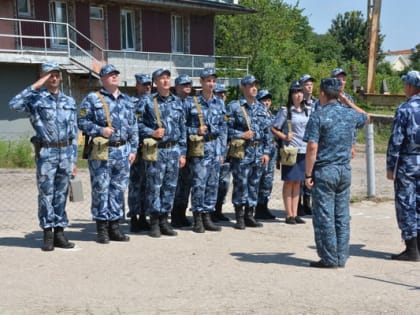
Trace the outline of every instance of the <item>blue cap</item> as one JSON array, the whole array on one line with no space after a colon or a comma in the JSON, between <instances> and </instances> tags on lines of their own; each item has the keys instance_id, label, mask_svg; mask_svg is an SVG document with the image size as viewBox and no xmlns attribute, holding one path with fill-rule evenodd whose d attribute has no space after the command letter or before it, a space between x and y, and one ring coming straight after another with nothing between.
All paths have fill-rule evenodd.
<instances>
[{"instance_id":1,"label":"blue cap","mask_svg":"<svg viewBox=\"0 0 420 315\"><path fill-rule=\"evenodd\" d=\"M50 62L46 62L41 65L41 72L43 73L47 73L53 71L60 71L60 68L58 64L56 63Z\"/></svg>"},{"instance_id":2,"label":"blue cap","mask_svg":"<svg viewBox=\"0 0 420 315\"><path fill-rule=\"evenodd\" d=\"M182 74L178 76L175 80L175 85L178 85L191 84L192 82L191 78L189 76L185 74Z\"/></svg>"},{"instance_id":3,"label":"blue cap","mask_svg":"<svg viewBox=\"0 0 420 315\"><path fill-rule=\"evenodd\" d=\"M267 98L273 99L272 98L272 94L267 90L260 90L257 95L257 100L261 100Z\"/></svg>"},{"instance_id":4,"label":"blue cap","mask_svg":"<svg viewBox=\"0 0 420 315\"><path fill-rule=\"evenodd\" d=\"M105 64L101 69L99 74L101 78L111 73L115 73L120 74L120 73L116 68L114 65L110 64Z\"/></svg>"},{"instance_id":5,"label":"blue cap","mask_svg":"<svg viewBox=\"0 0 420 315\"><path fill-rule=\"evenodd\" d=\"M331 75L331 77L336 77L338 75L342 74L346 76L348 74L341 68L334 68L336 69L332 70Z\"/></svg>"},{"instance_id":6,"label":"blue cap","mask_svg":"<svg viewBox=\"0 0 420 315\"><path fill-rule=\"evenodd\" d=\"M302 75L299 79L299 82L301 85L306 82L309 81L315 82L316 81L315 78L314 79L311 75L307 74Z\"/></svg>"},{"instance_id":7,"label":"blue cap","mask_svg":"<svg viewBox=\"0 0 420 315\"><path fill-rule=\"evenodd\" d=\"M227 90L224 84L216 84L216 85L213 91L215 93L227 92Z\"/></svg>"},{"instance_id":8,"label":"blue cap","mask_svg":"<svg viewBox=\"0 0 420 315\"><path fill-rule=\"evenodd\" d=\"M301 91L303 90L301 84L300 85L299 81L296 80L292 82L290 86L289 90L294 90Z\"/></svg>"},{"instance_id":9,"label":"blue cap","mask_svg":"<svg viewBox=\"0 0 420 315\"><path fill-rule=\"evenodd\" d=\"M152 79L154 80L158 77L165 73L170 76L171 75L171 71L170 73L169 69L165 68L160 68L156 70L152 73Z\"/></svg>"},{"instance_id":10,"label":"blue cap","mask_svg":"<svg viewBox=\"0 0 420 315\"><path fill-rule=\"evenodd\" d=\"M149 75L147 74L142 73L138 73L134 75L137 83L142 84L152 83L152 81Z\"/></svg>"},{"instance_id":11,"label":"blue cap","mask_svg":"<svg viewBox=\"0 0 420 315\"><path fill-rule=\"evenodd\" d=\"M200 73L200 78L206 78L210 76L214 76L217 77L216 72L214 68L204 68Z\"/></svg>"},{"instance_id":12,"label":"blue cap","mask_svg":"<svg viewBox=\"0 0 420 315\"><path fill-rule=\"evenodd\" d=\"M401 77L401 80L406 83L415 87L420 88L420 75L419 71L414 70L410 71Z\"/></svg>"},{"instance_id":13,"label":"blue cap","mask_svg":"<svg viewBox=\"0 0 420 315\"><path fill-rule=\"evenodd\" d=\"M341 89L342 83L340 79L334 78L323 78L322 80L321 78L320 89L322 90L326 90L341 91Z\"/></svg>"},{"instance_id":14,"label":"blue cap","mask_svg":"<svg viewBox=\"0 0 420 315\"><path fill-rule=\"evenodd\" d=\"M244 77L241 81L241 85L250 85L248 84L258 83L258 80L252 75L248 75Z\"/></svg>"}]
</instances>

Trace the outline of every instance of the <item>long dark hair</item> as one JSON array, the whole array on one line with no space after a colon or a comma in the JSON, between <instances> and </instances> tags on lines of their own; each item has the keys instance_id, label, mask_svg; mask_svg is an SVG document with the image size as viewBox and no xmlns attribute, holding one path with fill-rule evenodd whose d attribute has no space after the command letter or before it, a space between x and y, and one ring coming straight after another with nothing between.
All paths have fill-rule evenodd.
<instances>
[{"instance_id":1,"label":"long dark hair","mask_svg":"<svg viewBox=\"0 0 420 315\"><path fill-rule=\"evenodd\" d=\"M292 95L295 93L299 92L303 92L303 90L301 86L298 81L293 81L289 89L287 107L287 119L290 120L291 120L291 108L294 104L293 103ZM305 109L306 111L306 108Z\"/></svg>"}]
</instances>

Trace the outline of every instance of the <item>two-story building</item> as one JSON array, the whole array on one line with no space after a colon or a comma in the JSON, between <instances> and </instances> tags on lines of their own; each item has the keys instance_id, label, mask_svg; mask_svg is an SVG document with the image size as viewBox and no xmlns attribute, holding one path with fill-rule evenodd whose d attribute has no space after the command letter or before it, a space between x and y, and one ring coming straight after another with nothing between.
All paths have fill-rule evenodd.
<instances>
[{"instance_id":1,"label":"two-story building","mask_svg":"<svg viewBox=\"0 0 420 315\"><path fill-rule=\"evenodd\" d=\"M112 0L108 1L90 0L2 0L0 15L0 73L2 80L0 87L0 138L12 138L18 135L27 135L32 132L26 117L10 110L7 105L10 98L37 79L40 64L46 61L54 61L60 64L63 74L63 90L80 102L84 95L91 90L99 88L98 73L103 63L113 63L121 72L121 89L130 93L134 92L135 81L134 74L140 72L151 73L159 67L166 67L171 70L173 79L181 73L189 74L198 85L198 74L203 67L217 67L225 83L235 84L237 79L247 73L247 59L235 56L215 56L215 15L245 14L254 13L253 9L238 5L238 0Z\"/></svg>"}]
</instances>

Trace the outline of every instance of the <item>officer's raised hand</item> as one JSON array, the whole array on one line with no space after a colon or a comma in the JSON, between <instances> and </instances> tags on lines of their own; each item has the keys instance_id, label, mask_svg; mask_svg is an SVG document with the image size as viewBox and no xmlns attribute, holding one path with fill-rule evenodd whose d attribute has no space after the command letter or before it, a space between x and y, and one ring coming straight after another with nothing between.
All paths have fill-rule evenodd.
<instances>
[{"instance_id":1,"label":"officer's raised hand","mask_svg":"<svg viewBox=\"0 0 420 315\"><path fill-rule=\"evenodd\" d=\"M32 88L35 90L37 90L41 88L48 80L51 76L51 72L46 72L48 73L43 73L39 79L34 83L32 84Z\"/></svg>"}]
</instances>

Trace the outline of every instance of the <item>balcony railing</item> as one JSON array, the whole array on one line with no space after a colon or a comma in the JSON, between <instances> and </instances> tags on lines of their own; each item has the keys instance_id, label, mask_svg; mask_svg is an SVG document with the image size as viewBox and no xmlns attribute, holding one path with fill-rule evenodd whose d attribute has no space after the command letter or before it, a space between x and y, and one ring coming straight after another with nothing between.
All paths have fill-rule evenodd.
<instances>
[{"instance_id":1,"label":"balcony railing","mask_svg":"<svg viewBox=\"0 0 420 315\"><path fill-rule=\"evenodd\" d=\"M187 74L194 78L198 78L200 70L205 67L215 67L221 80L228 84L248 73L248 58L242 57L235 57L204 55L197 55L173 53L163 53L132 51L105 50L75 28L66 23L20 19L0 18L0 62L24 62L39 63L53 59L66 67L69 72L90 73L97 74L102 64L107 63L113 63L121 72L121 79L128 86L134 86L134 74L139 72L150 73L161 66L170 69L173 78L180 74Z\"/></svg>"}]
</instances>

